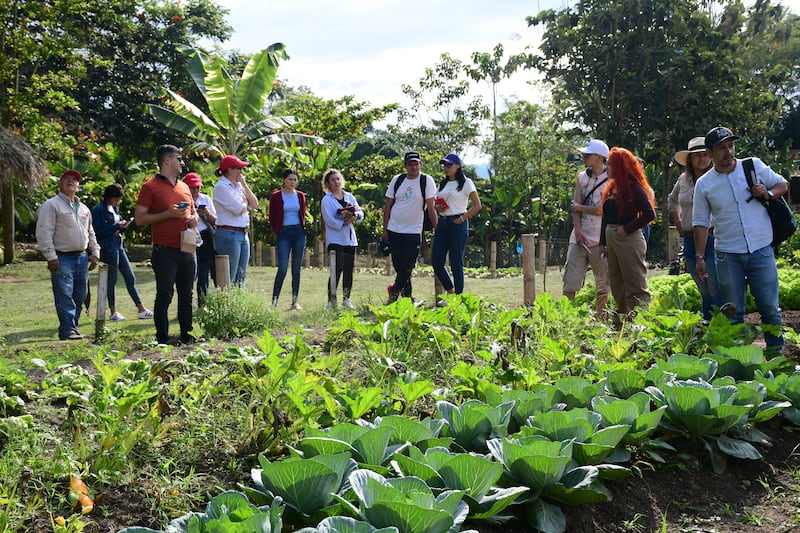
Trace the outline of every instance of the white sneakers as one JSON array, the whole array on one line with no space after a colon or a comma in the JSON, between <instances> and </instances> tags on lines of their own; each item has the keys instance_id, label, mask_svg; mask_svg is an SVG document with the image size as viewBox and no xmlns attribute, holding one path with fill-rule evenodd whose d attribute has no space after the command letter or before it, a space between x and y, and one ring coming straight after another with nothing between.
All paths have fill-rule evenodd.
<instances>
[{"instance_id":1,"label":"white sneakers","mask_svg":"<svg viewBox=\"0 0 800 533\"><path fill-rule=\"evenodd\" d=\"M126 318L118 312L114 312L110 317L111 322L112 321L122 321L126 320Z\"/></svg>"},{"instance_id":2,"label":"white sneakers","mask_svg":"<svg viewBox=\"0 0 800 533\"><path fill-rule=\"evenodd\" d=\"M349 298L345 298L344 300L343 298L342 304L341 304L343 308L351 309L355 309L355 307L351 302Z\"/></svg>"},{"instance_id":3,"label":"white sneakers","mask_svg":"<svg viewBox=\"0 0 800 533\"><path fill-rule=\"evenodd\" d=\"M293 302L290 307L290 310L302 310L302 306L298 303L297 302Z\"/></svg>"},{"instance_id":4,"label":"white sneakers","mask_svg":"<svg viewBox=\"0 0 800 533\"><path fill-rule=\"evenodd\" d=\"M140 319L149 319L153 318L153 312L147 309L144 309L144 310L137 313L137 317Z\"/></svg>"}]
</instances>

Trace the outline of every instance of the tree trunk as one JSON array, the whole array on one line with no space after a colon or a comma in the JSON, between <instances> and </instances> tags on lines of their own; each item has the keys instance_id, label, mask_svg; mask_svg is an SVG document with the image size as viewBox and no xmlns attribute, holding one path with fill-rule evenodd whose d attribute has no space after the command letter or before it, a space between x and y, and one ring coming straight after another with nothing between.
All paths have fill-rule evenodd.
<instances>
[{"instance_id":1,"label":"tree trunk","mask_svg":"<svg viewBox=\"0 0 800 533\"><path fill-rule=\"evenodd\" d=\"M14 256L15 214L13 185L10 180L2 183L2 201L1 206L3 222L2 224L3 230L3 241L4 251L3 264L9 264L13 262Z\"/></svg>"}]
</instances>

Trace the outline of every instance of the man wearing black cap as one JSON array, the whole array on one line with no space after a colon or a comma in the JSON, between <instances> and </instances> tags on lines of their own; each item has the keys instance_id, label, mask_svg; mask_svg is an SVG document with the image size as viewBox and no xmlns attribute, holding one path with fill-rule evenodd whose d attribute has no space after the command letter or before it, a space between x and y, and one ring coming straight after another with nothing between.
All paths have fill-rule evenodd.
<instances>
[{"instance_id":1,"label":"man wearing black cap","mask_svg":"<svg viewBox=\"0 0 800 533\"><path fill-rule=\"evenodd\" d=\"M404 162L406 173L397 175L391 181L387 189L383 220L383 239L388 241L396 276L395 280L389 291L389 303L396 301L398 297L412 297L411 277L419 252L424 220L423 216L430 216L434 230L438 221L434 205L436 186L431 177L421 173L421 158L418 152L413 151L405 153ZM425 180L423 198L423 186L420 180Z\"/></svg>"},{"instance_id":2,"label":"man wearing black cap","mask_svg":"<svg viewBox=\"0 0 800 533\"><path fill-rule=\"evenodd\" d=\"M706 276L706 261L715 260L723 299L735 306L734 323L743 323L746 291L749 286L764 324L780 326L782 322L778 299L779 288L777 270L772 245L772 226L765 207L757 199L769 200L785 194L788 189L786 180L757 158L753 158L756 175L755 186L748 187L741 160L735 158L734 141L739 138L728 127L718 126L709 131L705 138L705 145L715 166L697 181L694 196L693 223L698 276L704 280ZM711 217L715 220L715 258L705 258L702 252L705 248ZM779 352L783 345L783 336L765 332L765 340L768 348Z\"/></svg>"}]
</instances>

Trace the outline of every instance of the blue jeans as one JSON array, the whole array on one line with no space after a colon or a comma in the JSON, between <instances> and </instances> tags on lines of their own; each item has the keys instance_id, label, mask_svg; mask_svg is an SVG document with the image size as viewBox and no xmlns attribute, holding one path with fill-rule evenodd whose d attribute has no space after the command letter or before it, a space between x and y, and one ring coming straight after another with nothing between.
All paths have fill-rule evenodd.
<instances>
[{"instance_id":1,"label":"blue jeans","mask_svg":"<svg viewBox=\"0 0 800 533\"><path fill-rule=\"evenodd\" d=\"M217 255L227 255L229 259L231 281L233 285L242 287L244 285L250 252L249 239L247 232L234 230L218 227L214 239L214 246Z\"/></svg>"},{"instance_id":2,"label":"blue jeans","mask_svg":"<svg viewBox=\"0 0 800 533\"><path fill-rule=\"evenodd\" d=\"M721 292L725 300L734 304L737 312L732 319L735 324L744 322L746 290L748 285L753 296L763 324L782 325L781 310L778 304L779 298L779 284L776 263L771 245L750 253L727 253L716 250L716 264ZM765 332L766 347L783 347L783 335L778 336Z\"/></svg>"},{"instance_id":3,"label":"blue jeans","mask_svg":"<svg viewBox=\"0 0 800 533\"><path fill-rule=\"evenodd\" d=\"M178 249L160 245L154 245L152 250L151 261L156 283L156 296L153 310L157 341L165 344L169 342L168 331L169 327L168 310L172 300L174 292L177 291L178 303L177 312L181 335L185 335L193 329L192 322L192 292L196 271L196 263L195 254L183 252Z\"/></svg>"},{"instance_id":4,"label":"blue jeans","mask_svg":"<svg viewBox=\"0 0 800 533\"><path fill-rule=\"evenodd\" d=\"M432 248L432 263L434 271L445 291L449 292L454 289L456 294L463 294L464 284L464 252L469 233L469 226L465 219L461 224L455 222L455 217L440 217L435 231ZM453 277L452 281L447 271L445 264L448 254Z\"/></svg>"},{"instance_id":5,"label":"blue jeans","mask_svg":"<svg viewBox=\"0 0 800 533\"><path fill-rule=\"evenodd\" d=\"M396 301L398 297L412 297L412 287L411 276L416 264L420 249L421 239L421 234L412 234L396 233L389 230L388 235L389 245L393 267L396 273L395 281L391 288L389 298L390 302Z\"/></svg>"},{"instance_id":6,"label":"blue jeans","mask_svg":"<svg viewBox=\"0 0 800 533\"><path fill-rule=\"evenodd\" d=\"M208 280L213 279L216 287L215 256L216 254L213 242L214 238L207 228L200 233L204 243L196 250L197 268L197 292L198 306L202 306L205 300L210 281Z\"/></svg>"},{"instance_id":7,"label":"blue jeans","mask_svg":"<svg viewBox=\"0 0 800 533\"><path fill-rule=\"evenodd\" d=\"M122 275L125 282L127 291L137 308L143 303L137 289L135 282L135 277L128 257L124 249L111 250L101 249L100 256L100 260L108 265L108 274L107 299L109 307L116 308L115 295L115 287L118 277L118 273Z\"/></svg>"},{"instance_id":8,"label":"blue jeans","mask_svg":"<svg viewBox=\"0 0 800 533\"><path fill-rule=\"evenodd\" d=\"M302 225L298 225L283 226L277 237L276 252L278 264L278 268L274 282L273 291L273 301L279 297L289 266L289 258L291 254L292 282L292 302L296 301L299 291L302 261L305 249L306 237Z\"/></svg>"},{"instance_id":9,"label":"blue jeans","mask_svg":"<svg viewBox=\"0 0 800 533\"><path fill-rule=\"evenodd\" d=\"M51 279L55 306L59 322L59 338L63 340L68 338L72 334L78 334L78 324L84 302L88 292L88 257L85 252L79 255L58 254L59 270L51 275Z\"/></svg>"},{"instance_id":10,"label":"blue jeans","mask_svg":"<svg viewBox=\"0 0 800 533\"><path fill-rule=\"evenodd\" d=\"M718 309L726 302L723 299L719 284L715 258L714 239L713 233L709 232L704 254L706 263L706 272L709 277L705 280L700 279L696 273L696 251L693 235L683 237L684 258L687 270L692 276L700 293L702 301L702 313L705 319L709 321L714 306Z\"/></svg>"}]
</instances>

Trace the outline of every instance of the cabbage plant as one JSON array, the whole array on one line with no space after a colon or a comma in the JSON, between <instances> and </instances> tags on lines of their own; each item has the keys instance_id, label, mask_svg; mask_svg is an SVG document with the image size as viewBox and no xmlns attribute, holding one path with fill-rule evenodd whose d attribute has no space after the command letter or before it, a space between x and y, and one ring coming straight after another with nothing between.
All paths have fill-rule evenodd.
<instances>
[{"instance_id":1,"label":"cabbage plant","mask_svg":"<svg viewBox=\"0 0 800 533\"><path fill-rule=\"evenodd\" d=\"M347 452L329 455L318 455L310 458L290 457L273 463L262 456L258 458L262 469L251 469L251 475L255 488L242 488L255 503L270 503L275 500L280 501L294 511L294 515L287 515L287 520L305 525L318 522L323 516L334 514L341 510L333 494L345 492L348 488L347 479L348 474L356 470L357 465Z\"/></svg>"},{"instance_id":2,"label":"cabbage plant","mask_svg":"<svg viewBox=\"0 0 800 533\"><path fill-rule=\"evenodd\" d=\"M782 413L787 420L796 426L800 426L800 371L796 371L791 374L779 374L755 372L755 380L764 385L767 391L767 397L774 400L783 400L791 402L792 406L784 409Z\"/></svg>"},{"instance_id":3,"label":"cabbage plant","mask_svg":"<svg viewBox=\"0 0 800 533\"><path fill-rule=\"evenodd\" d=\"M698 439L709 454L712 466L715 472L720 473L726 469L726 456L750 459L760 459L761 455L753 445L743 440L724 435L731 429L746 422L753 405L749 404L741 405L737 404L738 388L733 385L714 386L703 381L683 380L677 380L662 384L660 388L652 385L646 389L658 406L667 406L661 426L669 432L675 433L690 439Z\"/></svg>"},{"instance_id":4,"label":"cabbage plant","mask_svg":"<svg viewBox=\"0 0 800 533\"><path fill-rule=\"evenodd\" d=\"M347 452L363 466L367 465L371 468L385 472L385 468L394 453L409 445L408 441L390 445L390 441L395 433L395 429L391 424L379 425L344 423L322 430L306 427L306 437L300 440L297 446L293 448L298 454L307 457L311 457L315 455Z\"/></svg>"},{"instance_id":5,"label":"cabbage plant","mask_svg":"<svg viewBox=\"0 0 800 533\"><path fill-rule=\"evenodd\" d=\"M528 491L527 487L522 486L502 488L495 485L503 474L503 465L485 456L468 453L455 453L441 447L428 449L424 454L416 447L412 446L407 451L409 455L395 454L392 464L400 476L415 476L420 478L429 486L433 488L465 490L464 499L470 507L469 519L484 519L498 515L516 500L519 496Z\"/></svg>"},{"instance_id":6,"label":"cabbage plant","mask_svg":"<svg viewBox=\"0 0 800 533\"><path fill-rule=\"evenodd\" d=\"M475 399L471 399L458 406L446 401L437 401L437 410L445 421L446 425L442 432L443 436L453 436L455 443L465 450L485 453L487 449L487 440L493 437L501 437L507 434L510 417L514 402L507 402L495 407Z\"/></svg>"},{"instance_id":7,"label":"cabbage plant","mask_svg":"<svg viewBox=\"0 0 800 533\"><path fill-rule=\"evenodd\" d=\"M468 506L462 499L465 491L447 490L436 495L424 481L415 477L402 477L388 479L370 470L360 469L350 474L349 481L357 500L358 507L340 496L336 496L355 516L377 528L396 527L399 533L454 533L459 531L468 514Z\"/></svg>"},{"instance_id":8,"label":"cabbage plant","mask_svg":"<svg viewBox=\"0 0 800 533\"><path fill-rule=\"evenodd\" d=\"M130 527L122 529L117 533L174 533L217 532L280 533L282 529L282 520L283 506L279 497L268 506L257 507L250 502L245 494L235 491L227 491L211 499L207 505L205 513L191 512L170 522L165 531L159 531L144 527Z\"/></svg>"},{"instance_id":9,"label":"cabbage plant","mask_svg":"<svg viewBox=\"0 0 800 533\"><path fill-rule=\"evenodd\" d=\"M296 533L400 533L396 527L390 527L378 529L367 522L357 520L350 517L340 516L336 516L326 518L318 524L316 528L303 528Z\"/></svg>"}]
</instances>

